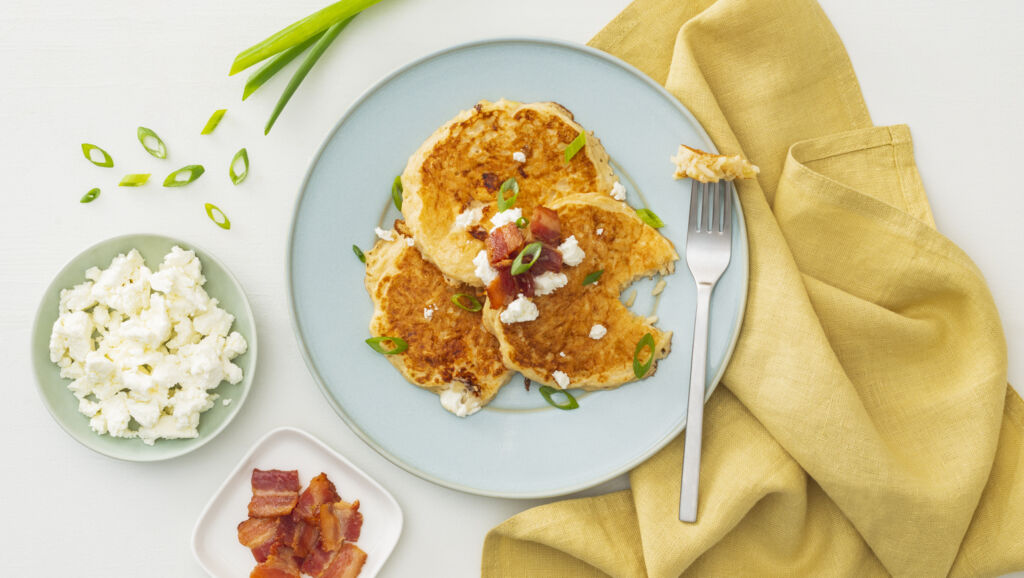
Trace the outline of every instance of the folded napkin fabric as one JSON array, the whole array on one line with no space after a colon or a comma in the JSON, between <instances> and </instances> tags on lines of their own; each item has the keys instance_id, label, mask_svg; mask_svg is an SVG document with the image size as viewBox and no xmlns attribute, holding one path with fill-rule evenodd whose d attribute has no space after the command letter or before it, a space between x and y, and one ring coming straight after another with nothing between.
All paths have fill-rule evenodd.
<instances>
[{"instance_id":1,"label":"folded napkin fabric","mask_svg":"<svg viewBox=\"0 0 1024 578\"><path fill-rule=\"evenodd\" d=\"M683 524L677 518L683 439L677 439L631 473L631 490L596 497L558 502L523 512L492 530L485 541L482 568L484 576L875 576L997 575L1024 567L1024 404L1006 381L1007 352L997 312L981 273L964 253L937 231L916 167L907 126L873 127L846 52L822 10L813 0L721 0L715 1L637 0L590 43L629 62L657 80L693 112L722 152L744 154L763 169L758 179L737 184L750 237L750 281L746 314L736 349L721 384L706 405L698 524Z\"/></svg>"}]
</instances>

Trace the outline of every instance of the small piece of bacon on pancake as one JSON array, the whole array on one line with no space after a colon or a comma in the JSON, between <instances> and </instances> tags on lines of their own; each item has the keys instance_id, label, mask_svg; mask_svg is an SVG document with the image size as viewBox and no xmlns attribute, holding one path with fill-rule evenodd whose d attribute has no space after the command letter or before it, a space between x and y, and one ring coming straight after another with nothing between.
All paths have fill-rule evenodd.
<instances>
[{"instance_id":1,"label":"small piece of bacon on pancake","mask_svg":"<svg viewBox=\"0 0 1024 578\"><path fill-rule=\"evenodd\" d=\"M321 506L319 514L320 520L320 540L324 548L328 550L335 550L341 547L343 541L354 542L358 540L363 522L363 516L358 510L360 501L356 500L352 503L339 501Z\"/></svg>"},{"instance_id":2,"label":"small piece of bacon on pancake","mask_svg":"<svg viewBox=\"0 0 1024 578\"><path fill-rule=\"evenodd\" d=\"M560 224L560 219L555 211L542 206L537 206L534 210L532 218L530 222L529 229L532 234L536 239L548 244L556 245L559 244L561 235Z\"/></svg>"},{"instance_id":3,"label":"small piece of bacon on pancake","mask_svg":"<svg viewBox=\"0 0 1024 578\"><path fill-rule=\"evenodd\" d=\"M253 495L248 507L249 517L269 517L290 515L298 500L300 487L297 470L286 471L278 470L264 470L254 469L251 478Z\"/></svg>"},{"instance_id":4,"label":"small piece of bacon on pancake","mask_svg":"<svg viewBox=\"0 0 1024 578\"><path fill-rule=\"evenodd\" d=\"M328 551L319 548L307 556L301 567L302 572L316 578L353 578L359 575L368 555L352 543L344 542L338 550Z\"/></svg>"},{"instance_id":5,"label":"small piece of bacon on pancake","mask_svg":"<svg viewBox=\"0 0 1024 578\"><path fill-rule=\"evenodd\" d=\"M525 245L525 240L522 233L514 223L508 223L496 229L489 234L485 242L488 260L493 266L509 259L514 259Z\"/></svg>"}]
</instances>

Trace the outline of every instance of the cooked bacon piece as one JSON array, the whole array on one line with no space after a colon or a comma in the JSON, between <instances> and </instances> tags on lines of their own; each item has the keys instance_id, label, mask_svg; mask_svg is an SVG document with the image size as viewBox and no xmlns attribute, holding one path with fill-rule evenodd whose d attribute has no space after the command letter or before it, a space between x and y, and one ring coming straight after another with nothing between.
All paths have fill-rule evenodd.
<instances>
[{"instance_id":1,"label":"cooked bacon piece","mask_svg":"<svg viewBox=\"0 0 1024 578\"><path fill-rule=\"evenodd\" d=\"M545 243L537 260L529 271L529 274L535 276L547 272L560 273L563 267L562 255L557 249Z\"/></svg>"},{"instance_id":2,"label":"cooked bacon piece","mask_svg":"<svg viewBox=\"0 0 1024 578\"><path fill-rule=\"evenodd\" d=\"M272 549L276 545L281 518L275 517L271 518L249 518L238 525L237 530L239 542L250 549L258 563L266 560Z\"/></svg>"},{"instance_id":3,"label":"cooked bacon piece","mask_svg":"<svg viewBox=\"0 0 1024 578\"><path fill-rule=\"evenodd\" d=\"M334 484L328 479L325 473L321 473L310 481L309 485L300 495L294 510L292 514L309 524L317 524L317 512L320 505L341 500Z\"/></svg>"},{"instance_id":4,"label":"cooked bacon piece","mask_svg":"<svg viewBox=\"0 0 1024 578\"><path fill-rule=\"evenodd\" d=\"M493 231L489 234L485 242L486 249L489 262L494 266L508 259L514 259L525 245L524 237L516 225L512 223L508 223Z\"/></svg>"},{"instance_id":5,"label":"cooked bacon piece","mask_svg":"<svg viewBox=\"0 0 1024 578\"><path fill-rule=\"evenodd\" d=\"M297 524L292 547L297 557L303 558L316 548L320 533L319 526L307 523L305 521L299 520Z\"/></svg>"},{"instance_id":6,"label":"cooked bacon piece","mask_svg":"<svg viewBox=\"0 0 1024 578\"><path fill-rule=\"evenodd\" d=\"M560 241L561 235L559 217L555 211L542 206L537 206L534 210L533 214L529 227L533 235L536 239L548 244L557 245Z\"/></svg>"},{"instance_id":7,"label":"cooked bacon piece","mask_svg":"<svg viewBox=\"0 0 1024 578\"><path fill-rule=\"evenodd\" d=\"M300 569L299 565L295 559L293 552L287 547L281 547L269 556L266 561L262 562L255 567L250 574L250 578L301 578Z\"/></svg>"},{"instance_id":8,"label":"cooked bacon piece","mask_svg":"<svg viewBox=\"0 0 1024 578\"><path fill-rule=\"evenodd\" d=\"M328 550L337 550L344 541L354 542L358 540L363 522L363 515L358 511L359 501L351 502L339 501L321 506L320 511L320 538L322 546Z\"/></svg>"},{"instance_id":9,"label":"cooked bacon piece","mask_svg":"<svg viewBox=\"0 0 1024 578\"><path fill-rule=\"evenodd\" d=\"M498 276L487 286L487 296L492 308L504 308L521 294L530 297L534 297L534 289L533 278L531 274L511 275L510 267L506 266L498 268Z\"/></svg>"},{"instance_id":10,"label":"cooked bacon piece","mask_svg":"<svg viewBox=\"0 0 1024 578\"><path fill-rule=\"evenodd\" d=\"M367 558L367 554L357 546L345 541L338 550L328 551L319 547L305 559L301 567L301 572L317 578L353 578L359 574Z\"/></svg>"},{"instance_id":11,"label":"cooked bacon piece","mask_svg":"<svg viewBox=\"0 0 1024 578\"><path fill-rule=\"evenodd\" d=\"M286 471L276 470L265 470L253 469L251 480L253 495L248 507L249 517L268 517L289 515L296 504L300 487L297 470Z\"/></svg>"}]
</instances>

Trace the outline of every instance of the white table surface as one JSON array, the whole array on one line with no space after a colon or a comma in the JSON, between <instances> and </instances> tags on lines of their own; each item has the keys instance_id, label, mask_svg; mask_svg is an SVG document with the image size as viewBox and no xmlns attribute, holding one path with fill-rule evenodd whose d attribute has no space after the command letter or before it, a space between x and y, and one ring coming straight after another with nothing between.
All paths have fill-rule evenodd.
<instances>
[{"instance_id":1,"label":"white table surface","mask_svg":"<svg viewBox=\"0 0 1024 578\"><path fill-rule=\"evenodd\" d=\"M518 501L470 496L425 482L392 464L359 440L327 405L302 361L288 317L284 264L289 217L305 167L336 120L367 87L403 63L458 42L502 35L544 36L584 42L626 5L626 0L415 1L386 0L353 22L306 80L268 138L262 135L263 124L286 80L280 77L244 103L238 101L245 75L226 77L236 52L325 4L326 0L252 1L3 0L0 19L0 160L4 178L0 228L0 365L8 375L2 382L14 401L0 443L4 474L0 478L6 523L0 530L7 576L202 576L189 548L192 526L208 498L255 440L276 425L300 426L341 452L394 493L405 512L406 529L383 575L478 575L481 544L487 529L542 500ZM219 437L195 453L166 463L136 464L113 461L79 446L54 423L37 396L28 348L32 318L43 290L64 263L86 246L117 234L151 231L187 239L214 252L234 271L248 292L259 326L260 358L251 397L234 423ZM908 123L915 138L917 158L940 229L965 249L985 273L1002 316L1010 349L1010 382L1024 384L1024 306L1019 298L1024 281L1024 196L1015 180L1001 177L1024 160L1024 78L1023 3L1007 0L976 3L913 0L823 1L850 53L875 124ZM116 180L127 170L165 174L170 166L205 163L209 175L185 189L117 189ZM151 160L135 141L135 126L153 127L170 146L170 161ZM248 146L253 172L243 187L232 187L223 175L232 153ZM117 170L98 169L81 159L80 142L99 143L117 156ZM225 232L208 222L201 203L213 199L232 217L233 229ZM230 109L214 136L200 137L199 130L216 107ZM77 198L94 185L104 193L93 205L80 205ZM624 476L586 494L626 487Z\"/></svg>"}]
</instances>

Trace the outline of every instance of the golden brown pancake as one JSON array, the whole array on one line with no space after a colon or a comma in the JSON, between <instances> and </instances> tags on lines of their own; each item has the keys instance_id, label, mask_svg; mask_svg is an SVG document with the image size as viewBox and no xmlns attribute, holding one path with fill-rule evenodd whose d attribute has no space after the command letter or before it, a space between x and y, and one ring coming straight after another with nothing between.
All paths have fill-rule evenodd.
<instances>
[{"instance_id":1,"label":"golden brown pancake","mask_svg":"<svg viewBox=\"0 0 1024 578\"><path fill-rule=\"evenodd\" d=\"M409 344L405 353L385 356L412 383L450 399L444 405L450 411L461 402L466 414L488 403L513 374L502 363L497 340L481 326L481 312L470 312L452 304L451 297L460 293L477 295L478 289L446 279L437 268L423 259L418 251L407 243L409 237L402 234L402 226L398 221L393 241L380 240L366 255L366 287L375 305L375 311L370 323L370 333L375 336L401 337Z\"/></svg>"},{"instance_id":2,"label":"golden brown pancake","mask_svg":"<svg viewBox=\"0 0 1024 578\"><path fill-rule=\"evenodd\" d=\"M671 273L678 257L671 242L638 218L631 207L606 195L583 195L566 196L547 205L559 214L563 239L574 235L586 255L580 265L564 267L562 271L568 278L567 285L550 294L531 298L539 311L538 319L532 321L507 324L500 321L498 310L485 306L483 320L485 325L499 340L505 365L523 373L527 379L558 387L553 372L562 371L570 378L568 387L592 390L613 388L636 379L633 368L634 350L644 334L651 333L655 343L654 360L664 358L670 349L671 333L659 330L644 318L634 315L618 300L622 290L638 277ZM583 287L582 282L588 274L602 269L604 273L597 282ZM589 335L595 324L603 325L608 333L598 341ZM648 376L655 371L656 363L652 363Z\"/></svg>"},{"instance_id":3,"label":"golden brown pancake","mask_svg":"<svg viewBox=\"0 0 1024 578\"><path fill-rule=\"evenodd\" d=\"M608 194L616 181L606 152L596 137L588 133L586 146L566 164L563 151L583 129L568 110L554 102L523 104L502 99L496 102L481 101L473 108L462 112L431 135L411 157L401 177L404 189L402 212L423 256L450 278L476 286L483 284L475 275L472 260L483 247L483 234L491 228L490 218L496 211L497 190L506 179L515 177L521 190L515 204L528 217L537 204L548 205L556 199L571 193ZM455 227L456 216L477 206L483 210L479 226L462 229ZM525 155L525 162L516 161L513 156L517 151Z\"/></svg>"}]
</instances>

